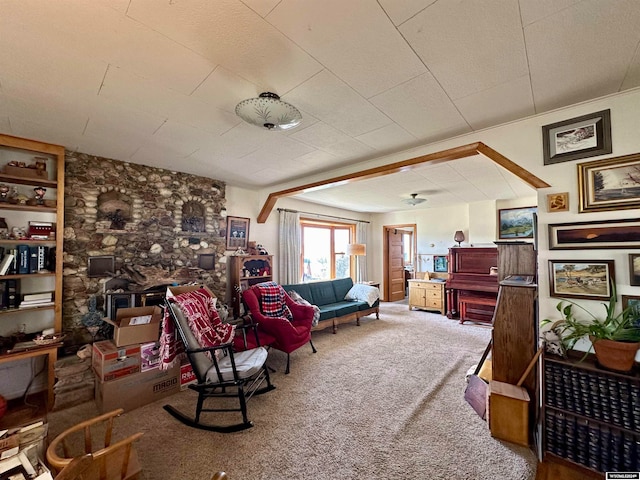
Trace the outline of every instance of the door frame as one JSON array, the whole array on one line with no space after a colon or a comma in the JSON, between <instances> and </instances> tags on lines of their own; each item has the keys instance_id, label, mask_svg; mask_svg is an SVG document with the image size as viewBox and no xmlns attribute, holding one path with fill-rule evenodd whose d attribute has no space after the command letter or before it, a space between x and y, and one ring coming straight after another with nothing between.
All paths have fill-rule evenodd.
<instances>
[{"instance_id":1,"label":"door frame","mask_svg":"<svg viewBox=\"0 0 640 480\"><path fill-rule=\"evenodd\" d=\"M417 224L411 224L383 225L382 229L383 245L383 274L384 288L382 293L384 302L390 297L390 281L389 276L390 274L388 266L389 262L389 247L387 238L387 231L392 230L413 229L412 242L412 247L413 255L412 262L415 270L417 255L416 251L417 243Z\"/></svg>"}]
</instances>

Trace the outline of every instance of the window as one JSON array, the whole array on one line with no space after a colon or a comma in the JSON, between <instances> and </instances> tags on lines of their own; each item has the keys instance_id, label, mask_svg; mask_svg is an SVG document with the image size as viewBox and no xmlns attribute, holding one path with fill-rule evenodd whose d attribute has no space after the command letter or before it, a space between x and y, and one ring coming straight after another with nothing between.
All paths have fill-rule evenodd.
<instances>
[{"instance_id":1,"label":"window","mask_svg":"<svg viewBox=\"0 0 640 480\"><path fill-rule=\"evenodd\" d=\"M301 220L302 234L302 278L304 282L352 277L352 258L346 255L347 246L355 235L355 229L354 225L306 220Z\"/></svg>"}]
</instances>

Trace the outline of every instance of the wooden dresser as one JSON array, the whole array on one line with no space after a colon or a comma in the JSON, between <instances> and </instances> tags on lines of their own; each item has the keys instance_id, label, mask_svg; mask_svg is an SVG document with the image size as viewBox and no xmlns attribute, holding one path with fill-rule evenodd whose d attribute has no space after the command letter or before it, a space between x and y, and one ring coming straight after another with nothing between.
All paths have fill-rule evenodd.
<instances>
[{"instance_id":1,"label":"wooden dresser","mask_svg":"<svg viewBox=\"0 0 640 480\"><path fill-rule=\"evenodd\" d=\"M441 282L428 280L409 279L409 309L418 308L428 310L438 310L443 316L445 313L445 299L444 290L445 282Z\"/></svg>"}]
</instances>

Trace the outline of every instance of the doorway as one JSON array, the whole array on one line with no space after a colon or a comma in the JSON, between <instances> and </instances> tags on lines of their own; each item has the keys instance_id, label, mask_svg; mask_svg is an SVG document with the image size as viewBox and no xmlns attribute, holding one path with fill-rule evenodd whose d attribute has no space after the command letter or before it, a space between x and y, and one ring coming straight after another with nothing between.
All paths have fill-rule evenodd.
<instances>
[{"instance_id":1,"label":"doorway","mask_svg":"<svg viewBox=\"0 0 640 480\"><path fill-rule=\"evenodd\" d=\"M383 255L384 301L396 301L403 300L407 294L407 280L413 274L407 269L415 267L416 247L416 224L402 224L396 225L383 226Z\"/></svg>"}]
</instances>

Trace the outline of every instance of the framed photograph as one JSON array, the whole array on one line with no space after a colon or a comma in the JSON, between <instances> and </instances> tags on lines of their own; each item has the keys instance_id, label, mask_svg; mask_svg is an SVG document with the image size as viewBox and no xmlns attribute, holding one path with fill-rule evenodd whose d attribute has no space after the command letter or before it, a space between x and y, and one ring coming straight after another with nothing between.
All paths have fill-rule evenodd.
<instances>
[{"instance_id":1,"label":"framed photograph","mask_svg":"<svg viewBox=\"0 0 640 480\"><path fill-rule=\"evenodd\" d=\"M248 245L250 218L227 216L226 239L226 246L227 250L237 250L239 247L246 251Z\"/></svg>"},{"instance_id":2,"label":"framed photograph","mask_svg":"<svg viewBox=\"0 0 640 480\"><path fill-rule=\"evenodd\" d=\"M629 254L629 263L630 281L630 285L635 286L640 286L640 254Z\"/></svg>"},{"instance_id":3,"label":"framed photograph","mask_svg":"<svg viewBox=\"0 0 640 480\"><path fill-rule=\"evenodd\" d=\"M579 213L640 208L640 153L602 160L589 162L578 165L579 194Z\"/></svg>"},{"instance_id":4,"label":"framed photograph","mask_svg":"<svg viewBox=\"0 0 640 480\"><path fill-rule=\"evenodd\" d=\"M544 165L552 164L612 153L610 114L610 110L604 110L548 125L542 126Z\"/></svg>"},{"instance_id":5,"label":"framed photograph","mask_svg":"<svg viewBox=\"0 0 640 480\"><path fill-rule=\"evenodd\" d=\"M549 260L550 292L550 297L575 298L601 300L608 300L611 295L611 283L614 279L614 260L583 260L579 261L569 260Z\"/></svg>"},{"instance_id":6,"label":"framed photograph","mask_svg":"<svg viewBox=\"0 0 640 480\"><path fill-rule=\"evenodd\" d=\"M537 207L524 207L522 208L498 209L498 225L499 231L498 238L503 240L516 239L533 239L535 228L535 215L537 211Z\"/></svg>"},{"instance_id":7,"label":"framed photograph","mask_svg":"<svg viewBox=\"0 0 640 480\"><path fill-rule=\"evenodd\" d=\"M561 193L555 193L547 195L547 212L554 212L569 211L569 192L563 192Z\"/></svg>"},{"instance_id":8,"label":"framed photograph","mask_svg":"<svg viewBox=\"0 0 640 480\"><path fill-rule=\"evenodd\" d=\"M434 255L434 271L437 272L448 272L448 256L446 255Z\"/></svg>"},{"instance_id":9,"label":"framed photograph","mask_svg":"<svg viewBox=\"0 0 640 480\"><path fill-rule=\"evenodd\" d=\"M561 250L566 249L599 249L622 248L640 248L640 219L627 219L623 220L608 220L602 221L548 224L549 242L549 249Z\"/></svg>"},{"instance_id":10,"label":"framed photograph","mask_svg":"<svg viewBox=\"0 0 640 480\"><path fill-rule=\"evenodd\" d=\"M640 326L638 324L640 320L640 296L622 295L622 306L623 310L629 308L631 309L631 315L636 319L635 326Z\"/></svg>"}]
</instances>

